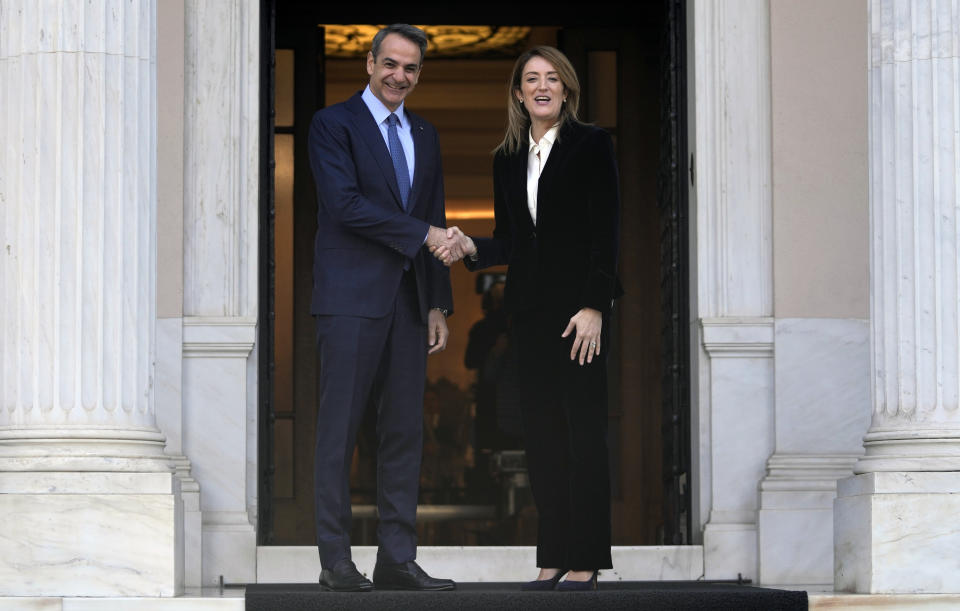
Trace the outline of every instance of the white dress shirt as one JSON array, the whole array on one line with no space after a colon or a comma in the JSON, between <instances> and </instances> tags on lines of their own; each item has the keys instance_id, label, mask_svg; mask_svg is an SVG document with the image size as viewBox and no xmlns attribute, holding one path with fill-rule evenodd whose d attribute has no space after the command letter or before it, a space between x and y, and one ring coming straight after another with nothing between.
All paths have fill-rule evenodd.
<instances>
[{"instance_id":1,"label":"white dress shirt","mask_svg":"<svg viewBox=\"0 0 960 611\"><path fill-rule=\"evenodd\" d=\"M394 112L399 119L398 128L398 136L403 148L409 174L411 188L412 190L415 161L414 145L411 133L411 126L404 112L403 101ZM381 132L389 152L388 119L391 112L371 91L368 84L361 95L362 99L370 111ZM429 228L423 240L425 244L429 233Z\"/></svg>"},{"instance_id":2,"label":"white dress shirt","mask_svg":"<svg viewBox=\"0 0 960 611\"><path fill-rule=\"evenodd\" d=\"M537 203L539 178L546 163L557 135L559 123L548 130L538 142L533 140L532 127L529 136L529 147L527 173L527 202L532 221L536 226L537 220Z\"/></svg>"}]
</instances>

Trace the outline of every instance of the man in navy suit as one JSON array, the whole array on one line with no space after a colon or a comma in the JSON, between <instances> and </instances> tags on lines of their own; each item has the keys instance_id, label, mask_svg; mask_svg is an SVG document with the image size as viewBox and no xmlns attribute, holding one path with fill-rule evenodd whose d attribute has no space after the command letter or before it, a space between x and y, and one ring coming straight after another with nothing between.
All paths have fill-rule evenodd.
<instances>
[{"instance_id":1,"label":"man in navy suit","mask_svg":"<svg viewBox=\"0 0 960 611\"><path fill-rule=\"evenodd\" d=\"M427 354L444 350L448 334L445 317L453 310L449 271L428 252L446 242L444 195L438 136L433 126L404 108L404 100L417 84L427 43L425 32L412 26L397 23L378 32L367 57L368 87L346 101L318 111L312 121L308 147L318 195L318 225L315 248L312 312L316 316L320 379L315 461L315 507L322 589L340 591L380 589L453 590L454 581L430 577L416 563L416 514L422 446L422 414ZM372 402L377 408L378 453L377 458L378 553L372 584L352 563L350 541L351 507L349 468L364 409Z\"/></svg>"}]
</instances>

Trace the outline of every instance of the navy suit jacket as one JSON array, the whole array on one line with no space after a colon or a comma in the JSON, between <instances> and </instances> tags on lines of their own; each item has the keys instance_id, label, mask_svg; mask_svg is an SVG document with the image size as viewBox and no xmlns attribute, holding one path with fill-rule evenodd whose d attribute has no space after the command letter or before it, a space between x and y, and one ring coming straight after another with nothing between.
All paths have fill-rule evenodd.
<instances>
[{"instance_id":1,"label":"navy suit jacket","mask_svg":"<svg viewBox=\"0 0 960 611\"><path fill-rule=\"evenodd\" d=\"M317 190L318 216L313 273L314 277L311 311L313 315L346 315L377 318L387 315L393 306L406 261L415 272L421 317L426 322L429 309L435 307L453 311L449 271L430 254L423 241L430 225L445 227L444 193L439 141L435 127L420 117L407 111L415 153L414 175L406 212L402 205L394 169L388 149L380 130L359 92L346 101L318 111L313 118L308 141L309 155Z\"/></svg>"}]
</instances>

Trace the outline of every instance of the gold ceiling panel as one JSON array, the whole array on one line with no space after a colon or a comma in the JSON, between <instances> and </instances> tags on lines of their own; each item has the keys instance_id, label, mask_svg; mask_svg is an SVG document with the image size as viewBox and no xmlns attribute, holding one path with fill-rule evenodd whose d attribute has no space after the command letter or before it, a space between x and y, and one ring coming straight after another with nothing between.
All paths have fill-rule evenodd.
<instances>
[{"instance_id":1,"label":"gold ceiling panel","mask_svg":"<svg viewBox=\"0 0 960 611\"><path fill-rule=\"evenodd\" d=\"M429 25L419 27L426 32L429 40L427 54L431 57L514 57L525 48L531 31L530 27L509 26ZM325 53L327 57L342 58L361 58L368 52L373 36L384 26L353 24L351 25L321 25L325 31Z\"/></svg>"}]
</instances>

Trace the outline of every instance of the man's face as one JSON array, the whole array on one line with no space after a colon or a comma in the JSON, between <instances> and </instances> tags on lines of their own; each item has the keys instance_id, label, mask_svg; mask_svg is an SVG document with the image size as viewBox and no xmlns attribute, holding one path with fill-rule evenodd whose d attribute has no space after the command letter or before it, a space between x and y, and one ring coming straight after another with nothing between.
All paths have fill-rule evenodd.
<instances>
[{"instance_id":1,"label":"man's face","mask_svg":"<svg viewBox=\"0 0 960 611\"><path fill-rule=\"evenodd\" d=\"M384 38L381 44L378 57L374 59L372 53L368 52L367 63L367 71L370 76L370 90L391 111L396 110L408 94L412 92L418 80L421 59L419 47L415 43L396 33L391 33Z\"/></svg>"}]
</instances>

